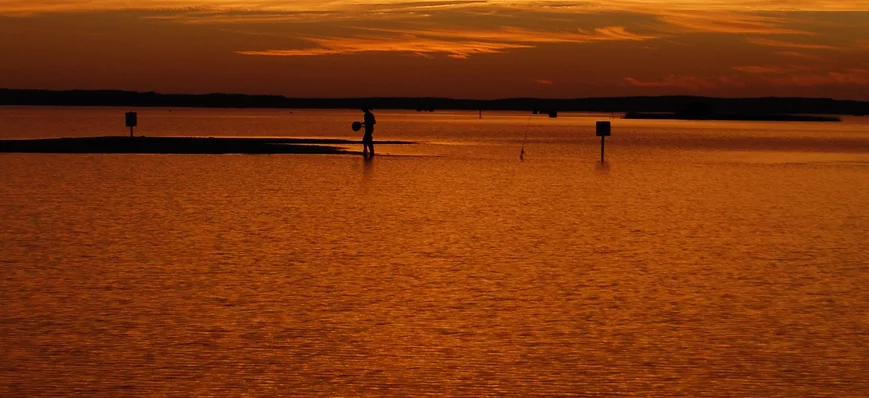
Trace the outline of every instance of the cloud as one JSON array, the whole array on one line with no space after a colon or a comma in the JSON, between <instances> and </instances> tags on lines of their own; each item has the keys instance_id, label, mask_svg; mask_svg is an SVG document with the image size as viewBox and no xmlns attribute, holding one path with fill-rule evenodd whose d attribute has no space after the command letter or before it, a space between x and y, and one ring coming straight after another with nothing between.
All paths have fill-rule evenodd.
<instances>
[{"instance_id":1,"label":"cloud","mask_svg":"<svg viewBox=\"0 0 869 398\"><path fill-rule=\"evenodd\" d=\"M778 86L790 86L803 87L826 86L836 85L855 86L869 86L869 70L860 68L854 68L842 71L835 71L811 73L789 74L785 74L777 76L764 77L764 80L770 84Z\"/></svg>"},{"instance_id":2,"label":"cloud","mask_svg":"<svg viewBox=\"0 0 869 398\"><path fill-rule=\"evenodd\" d=\"M788 19L733 12L709 11L674 11L664 10L656 13L650 10L649 12L658 15L658 19L666 25L661 30L677 33L697 33L701 32L712 33L747 34L780 35L812 35L812 32L787 27Z\"/></svg>"},{"instance_id":3,"label":"cloud","mask_svg":"<svg viewBox=\"0 0 869 398\"><path fill-rule=\"evenodd\" d=\"M457 41L410 36L399 36L386 39L378 36L362 36L360 37L310 38L305 39L318 45L317 48L271 50L257 50L237 51L237 54L261 56L309 56L342 55L372 52L400 52L421 55L427 55L442 53L457 59L465 59L472 55L501 53L505 50L513 49L529 48L533 46L527 44L505 43L478 41Z\"/></svg>"},{"instance_id":4,"label":"cloud","mask_svg":"<svg viewBox=\"0 0 869 398\"><path fill-rule=\"evenodd\" d=\"M792 51L778 51L773 54L784 57L801 59L810 60L818 60L822 58L816 55L815 55L798 52Z\"/></svg>"},{"instance_id":5,"label":"cloud","mask_svg":"<svg viewBox=\"0 0 869 398\"><path fill-rule=\"evenodd\" d=\"M488 6L489 0L457 0L453 1L433 0L394 1L386 0L261 0L256 1L236 0L0 0L0 15L25 16L54 13L108 12L119 11L164 12L193 13L196 18L202 21L207 20L222 19L220 14L230 17L236 15L243 19L259 13L270 13L274 15L282 15L298 13L319 13L323 17L320 21L327 21L334 17L342 19L353 18L379 18L392 14L404 14L455 10Z\"/></svg>"},{"instance_id":6,"label":"cloud","mask_svg":"<svg viewBox=\"0 0 869 398\"><path fill-rule=\"evenodd\" d=\"M786 70L785 68L774 66L735 66L730 69L741 72L745 73L754 74L777 74L785 72Z\"/></svg>"},{"instance_id":7,"label":"cloud","mask_svg":"<svg viewBox=\"0 0 869 398\"><path fill-rule=\"evenodd\" d=\"M554 81L542 79L535 79L534 82L541 85L552 86Z\"/></svg>"},{"instance_id":8,"label":"cloud","mask_svg":"<svg viewBox=\"0 0 869 398\"><path fill-rule=\"evenodd\" d=\"M610 27L596 28L591 33L584 30L580 30L586 37L587 41L642 41L656 39L663 36L649 34L645 35L628 32L626 28L621 26L608 26Z\"/></svg>"},{"instance_id":9,"label":"cloud","mask_svg":"<svg viewBox=\"0 0 869 398\"><path fill-rule=\"evenodd\" d=\"M730 69L744 73L758 75L768 75L792 73L817 70L813 67L797 65L771 65L765 66L752 65L748 66L735 66Z\"/></svg>"},{"instance_id":10,"label":"cloud","mask_svg":"<svg viewBox=\"0 0 869 398\"><path fill-rule=\"evenodd\" d=\"M690 76L680 75L671 75L659 80L643 81L630 77L623 78L628 83L634 86L648 88L673 88L694 91L713 89L729 82L728 78L710 78Z\"/></svg>"},{"instance_id":11,"label":"cloud","mask_svg":"<svg viewBox=\"0 0 869 398\"><path fill-rule=\"evenodd\" d=\"M832 71L825 71L803 66L744 66L731 68L744 74L713 77L703 77L680 75L670 75L661 79L643 81L629 77L623 79L629 84L637 87L650 88L667 88L693 92L713 90L727 87L744 88L756 88L760 86L785 87L800 87L805 88L823 86L869 86L869 65L865 68L851 68L846 70Z\"/></svg>"},{"instance_id":12,"label":"cloud","mask_svg":"<svg viewBox=\"0 0 869 398\"><path fill-rule=\"evenodd\" d=\"M319 22L325 19L330 19L336 21L340 20L342 16L326 12L283 12L279 13L267 12L233 12L213 10L184 10L186 11L161 12L156 15L151 14L141 17L144 19L164 21L192 25L240 25L265 24Z\"/></svg>"},{"instance_id":13,"label":"cloud","mask_svg":"<svg viewBox=\"0 0 869 398\"><path fill-rule=\"evenodd\" d=\"M834 11L869 12L869 0L830 0L821 2L804 0L603 0L594 2L571 0L255 0L0 0L0 15L31 15L45 13L67 13L93 11L137 11L147 18L190 24L275 24L297 22L324 24L392 20L407 22L427 18L441 17L437 21L454 20L460 14L467 25L480 25L484 19L487 26L492 26L491 22L508 16L535 27L557 18L560 24L581 23L575 18L579 15L607 15L610 26L621 26L623 30L598 31L598 41L608 35L614 40L646 40L648 36L664 36L676 34L705 33L768 35L815 35L806 26L818 23L800 20L798 14L806 12ZM627 32L643 26L644 35ZM288 30L300 29L288 26Z\"/></svg>"},{"instance_id":14,"label":"cloud","mask_svg":"<svg viewBox=\"0 0 869 398\"><path fill-rule=\"evenodd\" d=\"M638 41L655 39L656 36L635 34L627 31L624 27L613 26L573 32L553 31L537 31L526 29L509 27L497 29L462 28L458 27L450 29L402 29L356 28L356 31L366 32L368 35L361 35L326 37L308 37L303 39L318 45L313 48L291 49L247 50L237 51L238 54L260 56L317 56L351 54L370 52L400 52L428 56L441 52L452 58L465 59L473 55L501 53L506 50L531 48L540 43L582 43L598 41Z\"/></svg>"},{"instance_id":15,"label":"cloud","mask_svg":"<svg viewBox=\"0 0 869 398\"><path fill-rule=\"evenodd\" d=\"M497 8L527 10L546 10L559 13L594 13L620 11L648 13L675 11L701 11L705 12L724 11L746 13L773 12L788 12L869 11L869 0L829 0L825 1L805 0L639 0L605 0L592 2L571 0L358 0L261 0L254 1L239 0L4 0L0 5L0 13L30 13L135 10L171 10L200 9L234 11L304 12L310 11L351 12L376 10L386 12L415 10L420 11L431 11L460 9L489 10Z\"/></svg>"},{"instance_id":16,"label":"cloud","mask_svg":"<svg viewBox=\"0 0 869 398\"><path fill-rule=\"evenodd\" d=\"M490 40L517 43L581 43L597 41L640 41L656 39L660 36L652 35L646 35L628 32L626 28L621 26L612 26L593 29L589 30L579 29L575 31L554 31L536 30L514 27L504 27L492 29L471 28L455 26L442 28L426 29L394 29L372 28L357 28L365 31L401 35L435 37L447 39L480 40Z\"/></svg>"},{"instance_id":17,"label":"cloud","mask_svg":"<svg viewBox=\"0 0 869 398\"><path fill-rule=\"evenodd\" d=\"M840 48L831 45L808 43L799 43L760 38L750 38L745 40L750 43L758 45L793 49L816 50L836 50Z\"/></svg>"}]
</instances>

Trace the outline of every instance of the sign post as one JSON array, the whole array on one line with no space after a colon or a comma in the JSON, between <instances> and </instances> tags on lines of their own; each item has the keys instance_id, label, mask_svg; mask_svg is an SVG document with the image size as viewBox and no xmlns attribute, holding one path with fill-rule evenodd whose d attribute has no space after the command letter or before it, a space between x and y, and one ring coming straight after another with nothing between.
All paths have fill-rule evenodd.
<instances>
[{"instance_id":1,"label":"sign post","mask_svg":"<svg viewBox=\"0 0 869 398\"><path fill-rule=\"evenodd\" d=\"M130 128L130 137L133 137L133 131L135 126L136 128L137 124L137 113L135 112L129 112L125 114L125 118L126 126Z\"/></svg>"},{"instance_id":2,"label":"sign post","mask_svg":"<svg viewBox=\"0 0 869 398\"><path fill-rule=\"evenodd\" d=\"M611 123L608 121L597 121L596 124L596 135L601 137L601 162L603 165L605 158L605 137L611 136Z\"/></svg>"}]
</instances>

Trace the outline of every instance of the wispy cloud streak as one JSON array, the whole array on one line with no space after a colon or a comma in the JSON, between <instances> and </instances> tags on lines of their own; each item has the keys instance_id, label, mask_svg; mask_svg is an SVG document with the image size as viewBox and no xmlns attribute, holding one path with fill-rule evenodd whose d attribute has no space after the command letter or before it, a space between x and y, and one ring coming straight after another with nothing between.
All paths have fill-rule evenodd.
<instances>
[{"instance_id":1,"label":"wispy cloud streak","mask_svg":"<svg viewBox=\"0 0 869 398\"><path fill-rule=\"evenodd\" d=\"M759 86L776 87L827 87L838 86L842 87L869 86L869 68L851 68L842 70L826 71L805 67L794 66L788 67L766 66L746 66L732 68L741 74L708 77L672 74L659 79L643 80L627 77L623 80L629 85L642 88L665 89L673 89L685 91L698 92L727 88L737 88L744 89L750 87L755 89Z\"/></svg>"},{"instance_id":2,"label":"wispy cloud streak","mask_svg":"<svg viewBox=\"0 0 869 398\"><path fill-rule=\"evenodd\" d=\"M869 79L863 65L869 61L869 28L861 22L869 17L869 0L456 0L0 0L0 23L11 21L5 33L27 26L53 26L31 36L47 43L82 43L70 33L80 28L101 37L126 33L119 29L109 33L107 21L140 20L143 27L166 30L149 38L135 37L157 53L164 47L168 53L183 47L189 55L202 48L217 59L272 68L289 62L304 65L327 65L330 72L342 69L340 56L366 54L409 54L423 57L465 59L504 53L494 68L503 74L525 73L516 80L548 86L553 79L559 83L546 90L572 88L573 70L582 70L622 88L668 89L695 92L756 85L808 87L830 85L863 87ZM114 46L108 40L87 48L83 56L111 63L113 54L99 46ZM425 66L465 68L481 67L486 62L420 63ZM38 57L25 46L13 47L18 52L8 58L35 62ZM275 62L262 61L264 57L315 57L319 60ZM404 73L384 61L384 73ZM67 23L67 31L54 30L55 22ZM612 66L611 61L627 59L637 60ZM812 65L815 69L797 68L792 64ZM190 62L195 65L200 59L191 55ZM665 63L654 57L668 57Z\"/></svg>"},{"instance_id":3,"label":"wispy cloud streak","mask_svg":"<svg viewBox=\"0 0 869 398\"><path fill-rule=\"evenodd\" d=\"M401 52L428 55L442 53L456 59L465 59L472 55L501 53L505 50L531 48L538 44L547 43L582 43L598 41L639 41L656 39L656 36L630 33L624 27L614 26L585 31L565 32L538 31L510 27L494 30L460 28L448 29L393 29L359 28L358 30L370 34L341 37L304 38L318 46L314 48L289 49L249 50L236 52L243 55L278 56L315 56L362 53L369 52Z\"/></svg>"},{"instance_id":4,"label":"wispy cloud streak","mask_svg":"<svg viewBox=\"0 0 869 398\"><path fill-rule=\"evenodd\" d=\"M757 12L830 11L869 11L869 0L829 0L825 1L803 0L776 1L770 0L604 0L595 2L563 0L393 0L262 0L255 1L234 0L4 0L0 5L0 12L63 12L103 10L142 9L152 10L163 9L186 9L193 8L250 11L339 11L367 9L395 10L422 9L434 10L459 8L504 7L530 9L550 9L562 12L586 12L646 10L650 9L669 10L681 10Z\"/></svg>"},{"instance_id":5,"label":"wispy cloud streak","mask_svg":"<svg viewBox=\"0 0 869 398\"><path fill-rule=\"evenodd\" d=\"M783 41L764 38L750 38L745 41L758 45L791 49L814 50L835 50L840 48L838 47L824 44L808 43L802 43Z\"/></svg>"},{"instance_id":6,"label":"wispy cloud streak","mask_svg":"<svg viewBox=\"0 0 869 398\"><path fill-rule=\"evenodd\" d=\"M310 38L306 40L318 44L318 48L272 50L262 50L238 51L237 54L264 56L312 56L356 54L370 52L401 52L422 55L430 55L438 53L443 53L453 58L465 59L472 55L485 54L495 54L511 49L529 48L533 46L526 44L486 42L480 41L455 41L405 36L393 38L386 40L382 37L367 37L339 38Z\"/></svg>"}]
</instances>

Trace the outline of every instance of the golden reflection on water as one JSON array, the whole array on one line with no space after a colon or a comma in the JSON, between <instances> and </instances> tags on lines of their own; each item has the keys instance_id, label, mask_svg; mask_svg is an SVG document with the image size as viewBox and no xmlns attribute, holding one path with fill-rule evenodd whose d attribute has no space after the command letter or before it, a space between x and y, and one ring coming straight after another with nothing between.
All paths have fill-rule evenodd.
<instances>
[{"instance_id":1,"label":"golden reflection on water","mask_svg":"<svg viewBox=\"0 0 869 398\"><path fill-rule=\"evenodd\" d=\"M378 156L367 162L359 156L254 156L0 155L0 338L0 396L236 396L479 395L782 396L869 396L868 316L869 168L852 154L736 151L743 144L711 150L707 146L662 150L646 143L666 140L649 131L616 130L607 145L608 163L600 166L595 140L545 143L546 129L520 164L515 142L485 141L506 127L494 122L464 132L473 143L446 148L427 143L409 151L441 156ZM757 161L790 155L789 161Z\"/></svg>"}]
</instances>

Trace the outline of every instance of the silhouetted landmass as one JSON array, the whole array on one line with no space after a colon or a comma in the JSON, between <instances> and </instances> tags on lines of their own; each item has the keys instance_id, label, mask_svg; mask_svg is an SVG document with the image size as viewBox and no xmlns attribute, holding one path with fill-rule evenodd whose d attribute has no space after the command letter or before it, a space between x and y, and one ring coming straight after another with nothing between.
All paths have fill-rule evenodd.
<instances>
[{"instance_id":1,"label":"silhouetted landmass","mask_svg":"<svg viewBox=\"0 0 869 398\"><path fill-rule=\"evenodd\" d=\"M345 154L358 153L335 146L340 145L362 144L358 141L333 139L260 138L141 137L120 137L109 136L105 137L39 139L29 140L0 140L0 152L37 153L130 153L153 154ZM400 145L413 143L404 141L378 141L377 144L387 144Z\"/></svg>"},{"instance_id":2,"label":"silhouetted landmass","mask_svg":"<svg viewBox=\"0 0 869 398\"><path fill-rule=\"evenodd\" d=\"M837 122L841 121L840 117L799 114L793 114L771 113L756 109L749 111L743 111L738 113L722 112L717 109L714 104L708 101L700 100L696 100L686 104L676 112L661 113L639 112L627 112L624 117L627 119L669 119L692 120L716 120L739 121L790 121L813 122Z\"/></svg>"},{"instance_id":3,"label":"silhouetted landmass","mask_svg":"<svg viewBox=\"0 0 869 398\"><path fill-rule=\"evenodd\" d=\"M720 115L789 115L800 114L821 115L864 115L869 113L869 102L815 98L717 98L690 96L583 98L579 99L551 99L517 98L490 100L453 99L432 97L420 98L394 97L350 98L292 98L270 95L216 94L193 95L189 94L163 94L148 92L73 90L69 91L23 90L0 89L0 105L75 106L154 107L255 108L330 109L358 109L362 107L426 111L445 110L499 110L520 111L545 110L546 114L553 112L642 112L683 114L686 109L699 108Z\"/></svg>"},{"instance_id":4,"label":"silhouetted landmass","mask_svg":"<svg viewBox=\"0 0 869 398\"><path fill-rule=\"evenodd\" d=\"M674 119L683 120L714 120L737 121L789 121L812 122L840 122L840 118L832 116L803 115L791 114L770 114L746 113L740 114L716 113L697 115L678 113L660 113L638 112L629 112L624 115L624 119L645 119L668 120Z\"/></svg>"}]
</instances>

